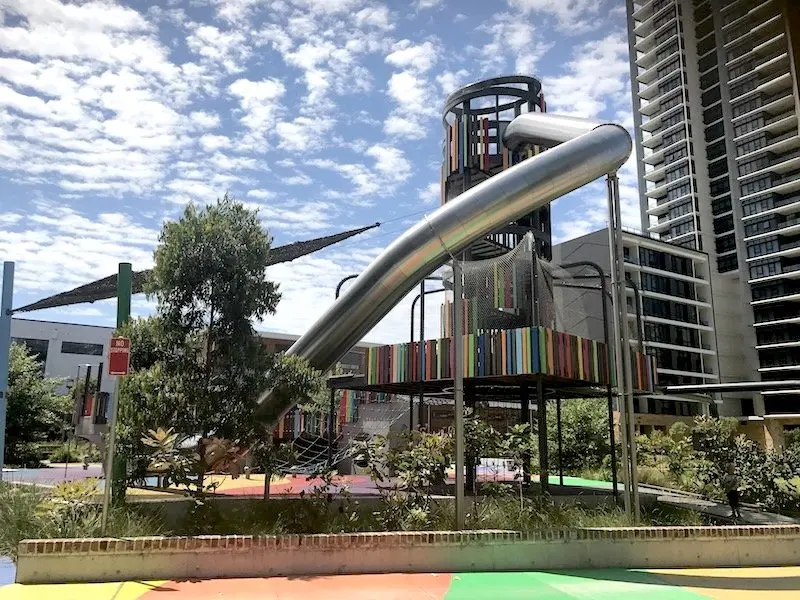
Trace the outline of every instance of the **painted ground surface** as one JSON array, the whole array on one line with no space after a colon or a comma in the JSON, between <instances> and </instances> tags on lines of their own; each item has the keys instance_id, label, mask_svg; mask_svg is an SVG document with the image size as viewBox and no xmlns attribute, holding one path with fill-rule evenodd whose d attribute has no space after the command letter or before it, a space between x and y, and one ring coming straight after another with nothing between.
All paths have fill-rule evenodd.
<instances>
[{"instance_id":1,"label":"painted ground surface","mask_svg":"<svg viewBox=\"0 0 800 600\"><path fill-rule=\"evenodd\" d=\"M403 600L415 598L434 600L536 599L551 600L646 598L650 600L754 599L775 600L800 598L800 567L779 568L660 570L655 571L615 570L512 573L428 574L408 575L398 574L331 577L138 582L91 584L34 585L11 585L0 588L0 600L131 600L234 599L306 600L313 598L329 600Z\"/></svg>"}]
</instances>

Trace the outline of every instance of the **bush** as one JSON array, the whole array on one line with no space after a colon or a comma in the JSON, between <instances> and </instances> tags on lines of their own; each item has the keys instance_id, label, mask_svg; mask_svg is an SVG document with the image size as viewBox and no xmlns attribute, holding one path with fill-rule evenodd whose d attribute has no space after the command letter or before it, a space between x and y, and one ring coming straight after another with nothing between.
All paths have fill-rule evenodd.
<instances>
[{"instance_id":1,"label":"bush","mask_svg":"<svg viewBox=\"0 0 800 600\"><path fill-rule=\"evenodd\" d=\"M27 539L80 538L99 537L101 533L101 506L91 500L99 494L94 479L81 482L71 482L59 486L50 493L32 486L14 486L0 483L0 555L6 555L16 560L19 541ZM124 537L160 535L167 530L158 515L145 514L133 507L122 506L110 508L106 534L111 537Z\"/></svg>"},{"instance_id":2,"label":"bush","mask_svg":"<svg viewBox=\"0 0 800 600\"><path fill-rule=\"evenodd\" d=\"M102 457L98 448L91 444L73 444L67 443L57 448L49 454L49 461L52 463L76 463L83 462L85 457L91 462L98 462L102 461Z\"/></svg>"}]
</instances>

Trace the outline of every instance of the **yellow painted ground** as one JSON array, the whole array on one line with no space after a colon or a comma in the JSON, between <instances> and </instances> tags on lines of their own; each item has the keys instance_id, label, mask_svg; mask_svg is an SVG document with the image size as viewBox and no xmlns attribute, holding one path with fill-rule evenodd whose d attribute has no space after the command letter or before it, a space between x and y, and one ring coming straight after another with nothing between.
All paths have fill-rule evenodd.
<instances>
[{"instance_id":1,"label":"yellow painted ground","mask_svg":"<svg viewBox=\"0 0 800 600\"><path fill-rule=\"evenodd\" d=\"M15 584L0 588L0 600L138 600L147 592L161 585L165 581L152 581L150 582L100 583L86 584L19 585Z\"/></svg>"},{"instance_id":2,"label":"yellow painted ground","mask_svg":"<svg viewBox=\"0 0 800 600\"><path fill-rule=\"evenodd\" d=\"M764 567L760 568L724 568L702 569L651 569L647 572L659 575L669 583L715 600L761 600L796 600L800 598L800 567Z\"/></svg>"}]
</instances>

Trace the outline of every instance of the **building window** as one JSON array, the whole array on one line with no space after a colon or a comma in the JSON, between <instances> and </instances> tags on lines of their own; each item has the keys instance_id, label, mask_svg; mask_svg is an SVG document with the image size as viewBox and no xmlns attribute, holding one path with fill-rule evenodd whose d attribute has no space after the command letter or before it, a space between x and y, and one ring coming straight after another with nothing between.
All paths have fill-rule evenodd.
<instances>
[{"instance_id":1,"label":"building window","mask_svg":"<svg viewBox=\"0 0 800 600\"><path fill-rule=\"evenodd\" d=\"M712 212L715 216L721 214L732 211L731 199L730 195L722 197L713 200L711 205L712 209Z\"/></svg>"},{"instance_id":2,"label":"building window","mask_svg":"<svg viewBox=\"0 0 800 600\"><path fill-rule=\"evenodd\" d=\"M664 155L664 164L671 164L679 160L688 156L688 150L685 145L677 149L672 150Z\"/></svg>"},{"instance_id":3,"label":"building window","mask_svg":"<svg viewBox=\"0 0 800 600\"><path fill-rule=\"evenodd\" d=\"M678 43L673 43L657 53L656 62L659 62L664 59L678 51Z\"/></svg>"},{"instance_id":4,"label":"building window","mask_svg":"<svg viewBox=\"0 0 800 600\"><path fill-rule=\"evenodd\" d=\"M751 71L752 69L752 61L746 61L734 68L729 70L729 79L734 79L739 77Z\"/></svg>"},{"instance_id":5,"label":"building window","mask_svg":"<svg viewBox=\"0 0 800 600\"><path fill-rule=\"evenodd\" d=\"M723 159L715 162L709 163L708 171L710 180L719 177L728 173L727 159Z\"/></svg>"},{"instance_id":6,"label":"building window","mask_svg":"<svg viewBox=\"0 0 800 600\"><path fill-rule=\"evenodd\" d=\"M688 163L677 168L668 170L665 173L665 179L668 184L679 179L685 177L689 175L689 168Z\"/></svg>"},{"instance_id":7,"label":"building window","mask_svg":"<svg viewBox=\"0 0 800 600\"><path fill-rule=\"evenodd\" d=\"M747 113L751 112L755 110L761 106L760 98L754 98L742 103L739 103L733 107L732 114L734 118L736 118Z\"/></svg>"},{"instance_id":8,"label":"building window","mask_svg":"<svg viewBox=\"0 0 800 600\"><path fill-rule=\"evenodd\" d=\"M745 236L748 237L771 231L776 227L776 220L774 216L764 218L746 223L744 229Z\"/></svg>"},{"instance_id":9,"label":"building window","mask_svg":"<svg viewBox=\"0 0 800 600\"><path fill-rule=\"evenodd\" d=\"M77 342L63 341L61 345L61 354L72 354L96 356L103 356L104 352L104 348L103 344L89 343L81 343Z\"/></svg>"},{"instance_id":10,"label":"building window","mask_svg":"<svg viewBox=\"0 0 800 600\"><path fill-rule=\"evenodd\" d=\"M662 120L661 127L662 130L665 130L683 121L684 116L682 112L678 111L673 115L666 119Z\"/></svg>"},{"instance_id":11,"label":"building window","mask_svg":"<svg viewBox=\"0 0 800 600\"><path fill-rule=\"evenodd\" d=\"M37 361L44 365L46 362L48 354L49 340L44 339L26 338L12 338L11 342L18 345L22 345L26 347L29 353L35 357Z\"/></svg>"},{"instance_id":12,"label":"building window","mask_svg":"<svg viewBox=\"0 0 800 600\"><path fill-rule=\"evenodd\" d=\"M730 192L730 183L728 178L724 178L710 183L710 192L711 196L718 196Z\"/></svg>"},{"instance_id":13,"label":"building window","mask_svg":"<svg viewBox=\"0 0 800 600\"><path fill-rule=\"evenodd\" d=\"M736 249L735 236L732 234L720 237L715 240L715 244L717 253L722 254L728 252L734 251Z\"/></svg>"},{"instance_id":14,"label":"building window","mask_svg":"<svg viewBox=\"0 0 800 600\"><path fill-rule=\"evenodd\" d=\"M719 74L717 69L713 70L700 77L700 81L701 89L707 89L719 83Z\"/></svg>"},{"instance_id":15,"label":"building window","mask_svg":"<svg viewBox=\"0 0 800 600\"><path fill-rule=\"evenodd\" d=\"M739 173L739 176L745 176L765 168L769 166L769 159L766 155L761 157L747 161L739 165L738 169Z\"/></svg>"},{"instance_id":16,"label":"building window","mask_svg":"<svg viewBox=\"0 0 800 600\"><path fill-rule=\"evenodd\" d=\"M661 104L661 110L665 111L681 104L683 100L681 93L676 93L676 94L665 100Z\"/></svg>"},{"instance_id":17,"label":"building window","mask_svg":"<svg viewBox=\"0 0 800 600\"><path fill-rule=\"evenodd\" d=\"M707 147L707 158L710 162L723 156L725 156L726 152L725 141L721 140L710 144Z\"/></svg>"},{"instance_id":18,"label":"building window","mask_svg":"<svg viewBox=\"0 0 800 600\"><path fill-rule=\"evenodd\" d=\"M665 31L658 35L655 39L655 45L658 46L665 42L677 34L677 28L678 27L674 26L669 28Z\"/></svg>"},{"instance_id":19,"label":"building window","mask_svg":"<svg viewBox=\"0 0 800 600\"><path fill-rule=\"evenodd\" d=\"M781 272L780 265L780 261L776 259L771 261L759 264L753 265L750 268L750 279L756 279L776 275Z\"/></svg>"},{"instance_id":20,"label":"building window","mask_svg":"<svg viewBox=\"0 0 800 600\"><path fill-rule=\"evenodd\" d=\"M665 65L661 67L657 70L657 79L661 79L676 70L680 67L680 59L676 58Z\"/></svg>"},{"instance_id":21,"label":"building window","mask_svg":"<svg viewBox=\"0 0 800 600\"><path fill-rule=\"evenodd\" d=\"M749 216L761 213L774 208L774 198L773 194L768 194L754 201L743 204L743 210L744 216Z\"/></svg>"},{"instance_id":22,"label":"building window","mask_svg":"<svg viewBox=\"0 0 800 600\"><path fill-rule=\"evenodd\" d=\"M721 100L721 94L719 85L718 85L708 91L702 93L701 98L702 104L705 108L705 106L709 106Z\"/></svg>"},{"instance_id":23,"label":"building window","mask_svg":"<svg viewBox=\"0 0 800 600\"><path fill-rule=\"evenodd\" d=\"M732 214L726 216L714 219L713 226L715 234L720 234L729 231L733 230L734 226Z\"/></svg>"},{"instance_id":24,"label":"building window","mask_svg":"<svg viewBox=\"0 0 800 600\"><path fill-rule=\"evenodd\" d=\"M734 127L735 138L741 136L756 130L757 129L764 127L764 120L763 113L750 118Z\"/></svg>"},{"instance_id":25,"label":"building window","mask_svg":"<svg viewBox=\"0 0 800 600\"><path fill-rule=\"evenodd\" d=\"M722 273L737 270L738 268L737 256L735 254L727 256L718 258L717 262L717 266L718 272Z\"/></svg>"},{"instance_id":26,"label":"building window","mask_svg":"<svg viewBox=\"0 0 800 600\"><path fill-rule=\"evenodd\" d=\"M747 247L747 254L748 258L753 258L770 254L779 251L779 245L776 237L766 240L748 244Z\"/></svg>"},{"instance_id":27,"label":"building window","mask_svg":"<svg viewBox=\"0 0 800 600\"><path fill-rule=\"evenodd\" d=\"M743 156L766 147L767 143L766 134L762 134L743 142L737 144L737 157Z\"/></svg>"},{"instance_id":28,"label":"building window","mask_svg":"<svg viewBox=\"0 0 800 600\"><path fill-rule=\"evenodd\" d=\"M755 72L752 77L745 81L736 85L731 87L730 92L730 96L732 100L733 100L747 93L756 89L756 77Z\"/></svg>"},{"instance_id":29,"label":"building window","mask_svg":"<svg viewBox=\"0 0 800 600\"><path fill-rule=\"evenodd\" d=\"M772 175L764 175L749 182L741 185L741 195L744 196L749 195L766 190L774 186L774 181Z\"/></svg>"},{"instance_id":30,"label":"building window","mask_svg":"<svg viewBox=\"0 0 800 600\"><path fill-rule=\"evenodd\" d=\"M678 199L691 193L691 187L689 183L685 183L678 186L668 190L666 198L667 202Z\"/></svg>"}]
</instances>

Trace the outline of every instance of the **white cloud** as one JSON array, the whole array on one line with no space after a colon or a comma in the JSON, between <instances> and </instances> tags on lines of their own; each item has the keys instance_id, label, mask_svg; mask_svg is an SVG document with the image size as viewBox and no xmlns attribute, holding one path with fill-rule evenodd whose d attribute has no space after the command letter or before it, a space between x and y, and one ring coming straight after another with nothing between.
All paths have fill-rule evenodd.
<instances>
[{"instance_id":1,"label":"white cloud","mask_svg":"<svg viewBox=\"0 0 800 600\"><path fill-rule=\"evenodd\" d=\"M223 31L212 25L198 25L186 39L187 46L193 52L209 63L221 65L227 73L236 73L244 70L244 64L251 54L245 34L240 31Z\"/></svg>"},{"instance_id":2,"label":"white cloud","mask_svg":"<svg viewBox=\"0 0 800 600\"><path fill-rule=\"evenodd\" d=\"M441 186L439 182L434 182L419 190L419 199L426 204L433 204L440 200L441 196Z\"/></svg>"},{"instance_id":3,"label":"white cloud","mask_svg":"<svg viewBox=\"0 0 800 600\"><path fill-rule=\"evenodd\" d=\"M508 0L509 5L523 13L527 18L531 18L527 13L538 13L550 16L555 19L557 27L561 32L575 35L587 32L598 27L603 23L598 19L602 2L598 0Z\"/></svg>"},{"instance_id":4,"label":"white cloud","mask_svg":"<svg viewBox=\"0 0 800 600\"><path fill-rule=\"evenodd\" d=\"M363 154L374 159L374 166L371 168L361 163L351 163L339 162L329 159L313 159L307 162L311 166L336 172L351 182L354 186L353 191L345 194L335 191L327 193L329 197L355 197L354 202L360 205L373 203L368 197L380 197L390 195L397 189L398 185L404 182L411 176L412 166L401 150L395 147L383 144L379 144L369 147ZM357 199L366 197L365 201Z\"/></svg>"},{"instance_id":5,"label":"white cloud","mask_svg":"<svg viewBox=\"0 0 800 600\"><path fill-rule=\"evenodd\" d=\"M203 149L207 151L213 151L229 147L231 144L231 140L227 137L223 135L219 135L205 134L200 139L200 143Z\"/></svg>"},{"instance_id":6,"label":"white cloud","mask_svg":"<svg viewBox=\"0 0 800 600\"><path fill-rule=\"evenodd\" d=\"M245 139L246 143L260 149L265 149L266 139L282 109L280 101L286 91L284 84L279 80L274 78L268 78L257 81L241 78L232 83L228 88L230 93L239 100L241 111L240 121L249 131Z\"/></svg>"},{"instance_id":7,"label":"white cloud","mask_svg":"<svg viewBox=\"0 0 800 600\"><path fill-rule=\"evenodd\" d=\"M552 44L543 42L532 21L520 14L505 12L495 14L491 22L479 27L480 31L487 33L491 36L491 40L474 53L481 66L482 73L491 74L511 68L516 73L530 75L535 74L536 66L543 55L551 48Z\"/></svg>"},{"instance_id":8,"label":"white cloud","mask_svg":"<svg viewBox=\"0 0 800 600\"><path fill-rule=\"evenodd\" d=\"M280 140L279 147L290 152L301 152L306 153L320 150L325 144L327 135L334 126L334 119L323 117L310 117L300 116L291 121L285 121L277 123L275 130Z\"/></svg>"},{"instance_id":9,"label":"white cloud","mask_svg":"<svg viewBox=\"0 0 800 600\"><path fill-rule=\"evenodd\" d=\"M309 185L312 183L312 179L307 175L298 171L293 175L281 178L280 181L285 185L295 186L298 185Z\"/></svg>"},{"instance_id":10,"label":"white cloud","mask_svg":"<svg viewBox=\"0 0 800 600\"><path fill-rule=\"evenodd\" d=\"M277 195L276 193L268 190L256 189L252 189L247 192L247 196L259 200L266 200L271 199L276 197Z\"/></svg>"},{"instance_id":11,"label":"white cloud","mask_svg":"<svg viewBox=\"0 0 800 600\"><path fill-rule=\"evenodd\" d=\"M628 46L624 35L620 33L612 33L601 39L588 42L577 47L574 51L573 58L566 66L567 74L546 78L544 84L549 110L571 115L586 117L594 117L609 108L630 108Z\"/></svg>"},{"instance_id":12,"label":"white cloud","mask_svg":"<svg viewBox=\"0 0 800 600\"><path fill-rule=\"evenodd\" d=\"M457 71L445 71L436 77L436 80L440 87L443 95L447 96L455 91L465 84L470 74L466 69L460 69Z\"/></svg>"},{"instance_id":13,"label":"white cloud","mask_svg":"<svg viewBox=\"0 0 800 600\"><path fill-rule=\"evenodd\" d=\"M421 72L427 71L436 63L440 50L437 45L430 41L426 41L421 44L413 44L409 39L404 39L393 45L391 53L386 58L386 62L396 67L403 69L412 69Z\"/></svg>"},{"instance_id":14,"label":"white cloud","mask_svg":"<svg viewBox=\"0 0 800 600\"><path fill-rule=\"evenodd\" d=\"M416 10L423 10L435 8L443 6L445 0L416 0L415 5Z\"/></svg>"}]
</instances>

